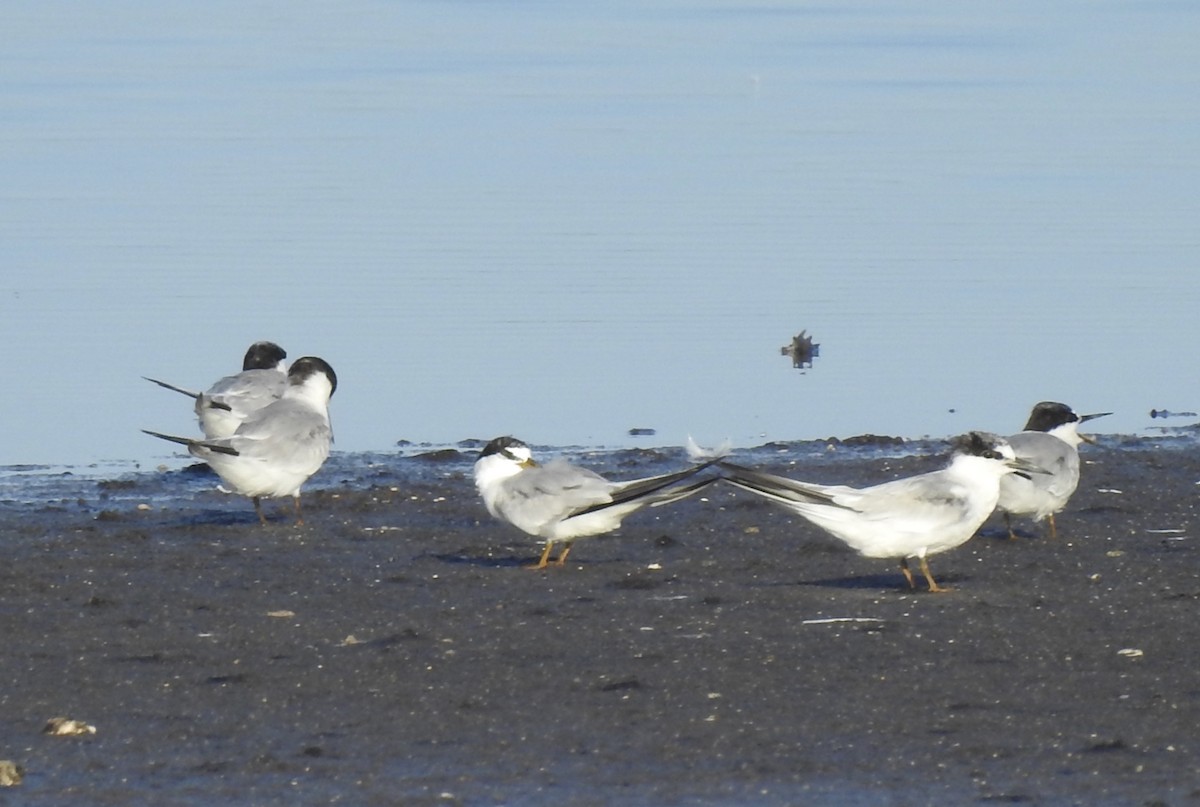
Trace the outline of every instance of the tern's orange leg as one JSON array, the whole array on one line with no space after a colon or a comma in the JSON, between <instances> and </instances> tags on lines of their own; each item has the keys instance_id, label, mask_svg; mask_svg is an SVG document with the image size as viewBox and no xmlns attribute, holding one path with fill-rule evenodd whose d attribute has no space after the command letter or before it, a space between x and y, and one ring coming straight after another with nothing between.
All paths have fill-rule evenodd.
<instances>
[{"instance_id":1,"label":"tern's orange leg","mask_svg":"<svg viewBox=\"0 0 1200 807\"><path fill-rule=\"evenodd\" d=\"M1016 540L1017 536L1013 529L1010 514L1005 511L1004 517L1008 533L1009 540Z\"/></svg>"},{"instance_id":2,"label":"tern's orange leg","mask_svg":"<svg viewBox=\"0 0 1200 807\"><path fill-rule=\"evenodd\" d=\"M951 588L939 586L935 581L930 571L926 558L920 557L920 567L922 572L928 583L929 591L933 593L942 593L952 591Z\"/></svg>"},{"instance_id":3,"label":"tern's orange leg","mask_svg":"<svg viewBox=\"0 0 1200 807\"><path fill-rule=\"evenodd\" d=\"M1055 517L1053 513L1048 515L1049 524L1048 537L1051 539L1056 539L1057 535Z\"/></svg>"},{"instance_id":4,"label":"tern's orange leg","mask_svg":"<svg viewBox=\"0 0 1200 807\"><path fill-rule=\"evenodd\" d=\"M558 566L563 566L568 555L574 543L567 543L557 559L556 564Z\"/></svg>"},{"instance_id":5,"label":"tern's orange leg","mask_svg":"<svg viewBox=\"0 0 1200 807\"><path fill-rule=\"evenodd\" d=\"M538 563L527 566L526 568L535 569L544 569L548 564L548 560L553 544L551 541L547 541L543 552Z\"/></svg>"},{"instance_id":6,"label":"tern's orange leg","mask_svg":"<svg viewBox=\"0 0 1200 807\"><path fill-rule=\"evenodd\" d=\"M300 497L298 493L294 498L294 506L296 517L296 525L304 525L304 520L301 510Z\"/></svg>"},{"instance_id":7,"label":"tern's orange leg","mask_svg":"<svg viewBox=\"0 0 1200 807\"><path fill-rule=\"evenodd\" d=\"M913 576L908 566L907 559L902 557L900 560L900 568L906 579L909 588L915 590L915 584Z\"/></svg>"}]
</instances>

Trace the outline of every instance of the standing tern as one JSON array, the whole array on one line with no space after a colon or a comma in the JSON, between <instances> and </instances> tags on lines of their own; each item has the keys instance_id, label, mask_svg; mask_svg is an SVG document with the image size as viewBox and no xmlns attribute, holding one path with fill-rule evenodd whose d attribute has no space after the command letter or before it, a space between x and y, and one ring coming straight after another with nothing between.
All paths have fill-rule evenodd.
<instances>
[{"instance_id":1,"label":"standing tern","mask_svg":"<svg viewBox=\"0 0 1200 807\"><path fill-rule=\"evenodd\" d=\"M165 388L187 395L195 400L194 408L204 435L209 439L217 439L231 436L250 414L279 399L287 385L286 352L278 345L269 341L259 341L251 345L245 354L241 372L218 380L206 392L196 392L152 378L145 379Z\"/></svg>"},{"instance_id":2,"label":"standing tern","mask_svg":"<svg viewBox=\"0 0 1200 807\"><path fill-rule=\"evenodd\" d=\"M304 357L292 364L287 376L287 385L280 398L248 416L231 436L223 438L199 440L144 430L147 434L187 446L190 453L206 462L235 492L251 497L261 523L267 523L260 505L260 497L293 496L297 524L303 524L300 502L300 487L318 470L329 455L333 438L328 409L329 401L337 385L337 378L331 366L320 358Z\"/></svg>"},{"instance_id":3,"label":"standing tern","mask_svg":"<svg viewBox=\"0 0 1200 807\"><path fill-rule=\"evenodd\" d=\"M625 517L647 506L658 506L682 499L699 491L716 481L715 476L687 480L716 461L710 460L679 472L623 482L612 482L592 471L572 465L560 457L542 465L536 463L527 444L510 436L495 438L483 448L473 468L476 486L490 514L534 536L544 539L545 547L538 562L529 568L545 569L554 544L564 544L555 565L562 566L576 539L617 530Z\"/></svg>"},{"instance_id":4,"label":"standing tern","mask_svg":"<svg viewBox=\"0 0 1200 807\"><path fill-rule=\"evenodd\" d=\"M996 507L1001 477L1014 472L1041 472L1029 462L1019 459L1004 438L985 432L971 432L954 440L951 460L946 468L861 489L805 483L720 461L727 482L781 504L814 523L866 557L897 559L910 589L916 588L908 563L908 558L917 558L930 592L949 591L935 582L928 565L927 556L950 550L966 542Z\"/></svg>"},{"instance_id":5,"label":"standing tern","mask_svg":"<svg viewBox=\"0 0 1200 807\"><path fill-rule=\"evenodd\" d=\"M1010 540L1016 538L1010 516L1032 516L1036 522L1049 518L1049 538L1056 538L1055 514L1063 509L1078 486L1080 471L1078 447L1081 442L1094 442L1077 431L1080 424L1112 413L1100 413L1079 416L1064 403L1043 401L1035 405L1023 431L1007 438L1017 456L1045 469L1048 474L1025 477L1018 475L1007 476L1001 480L998 507L1003 513Z\"/></svg>"}]
</instances>

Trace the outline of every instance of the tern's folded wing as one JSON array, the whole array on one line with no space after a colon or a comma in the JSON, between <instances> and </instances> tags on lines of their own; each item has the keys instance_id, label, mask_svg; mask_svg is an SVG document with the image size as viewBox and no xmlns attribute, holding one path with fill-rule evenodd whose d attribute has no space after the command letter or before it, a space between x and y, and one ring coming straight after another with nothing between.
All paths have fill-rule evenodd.
<instances>
[{"instance_id":1,"label":"tern's folded wing","mask_svg":"<svg viewBox=\"0 0 1200 807\"><path fill-rule=\"evenodd\" d=\"M206 449L213 452L233 456L237 456L239 452L228 444L228 440L217 440L213 441L182 437L143 429L144 433L165 440L186 446L190 449Z\"/></svg>"},{"instance_id":2,"label":"tern's folded wing","mask_svg":"<svg viewBox=\"0 0 1200 807\"><path fill-rule=\"evenodd\" d=\"M696 465L680 471L651 477L623 482L612 483L613 487L611 493L614 503L625 502L645 498L654 498L656 494L663 492L680 482L693 476L714 464L715 460ZM700 484L697 490L706 485Z\"/></svg>"},{"instance_id":3,"label":"tern's folded wing","mask_svg":"<svg viewBox=\"0 0 1200 807\"><path fill-rule=\"evenodd\" d=\"M1019 458L1028 461L1048 472L1044 474L1012 475L1003 478L1001 484L1006 487L1027 485L1047 491L1056 496L1071 496L1078 482L1080 459L1076 449L1058 438L1042 432L1022 432L1007 438Z\"/></svg>"},{"instance_id":4,"label":"tern's folded wing","mask_svg":"<svg viewBox=\"0 0 1200 807\"><path fill-rule=\"evenodd\" d=\"M694 478L689 482L683 482L713 463L709 462L678 472L616 484L611 488L609 501L594 504L572 514L571 517L581 516L598 510L626 505L635 505L631 510L641 506L658 506L678 501L696 493L717 481L717 477Z\"/></svg>"},{"instance_id":5,"label":"tern's folded wing","mask_svg":"<svg viewBox=\"0 0 1200 807\"><path fill-rule=\"evenodd\" d=\"M328 456L332 440L332 432L328 421L319 413L304 407L285 406L286 401L280 401L270 407L261 410L243 423L234 435L224 439L243 456L261 459L285 467L310 467L314 462L318 465ZM266 413L270 416L257 417Z\"/></svg>"},{"instance_id":6,"label":"tern's folded wing","mask_svg":"<svg viewBox=\"0 0 1200 807\"><path fill-rule=\"evenodd\" d=\"M839 501L837 494L826 487L797 481L722 461L719 465L723 472L722 478L733 485L784 504L823 504L850 510L857 509L850 505ZM838 488L834 490L853 492L849 489Z\"/></svg>"},{"instance_id":7,"label":"tern's folded wing","mask_svg":"<svg viewBox=\"0 0 1200 807\"><path fill-rule=\"evenodd\" d=\"M260 409L280 398L286 388L287 381L285 375L276 370L260 370L247 371L224 378L217 382L205 393L205 397L210 404L235 411L250 412Z\"/></svg>"}]
</instances>

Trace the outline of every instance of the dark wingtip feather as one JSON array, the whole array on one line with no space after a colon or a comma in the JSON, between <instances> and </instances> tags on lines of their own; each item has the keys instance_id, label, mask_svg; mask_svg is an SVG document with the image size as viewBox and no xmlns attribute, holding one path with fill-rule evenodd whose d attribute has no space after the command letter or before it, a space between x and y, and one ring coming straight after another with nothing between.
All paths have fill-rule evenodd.
<instances>
[{"instance_id":1,"label":"dark wingtip feather","mask_svg":"<svg viewBox=\"0 0 1200 807\"><path fill-rule=\"evenodd\" d=\"M152 378L143 376L143 379L151 382L162 387L188 396L194 399L199 398L199 393L176 386L169 383Z\"/></svg>"},{"instance_id":2,"label":"dark wingtip feather","mask_svg":"<svg viewBox=\"0 0 1200 807\"><path fill-rule=\"evenodd\" d=\"M194 446L204 447L214 452L234 456L239 456L239 452L232 447L211 442L176 436L150 430L142 429L143 433L168 441L187 446L190 448Z\"/></svg>"}]
</instances>

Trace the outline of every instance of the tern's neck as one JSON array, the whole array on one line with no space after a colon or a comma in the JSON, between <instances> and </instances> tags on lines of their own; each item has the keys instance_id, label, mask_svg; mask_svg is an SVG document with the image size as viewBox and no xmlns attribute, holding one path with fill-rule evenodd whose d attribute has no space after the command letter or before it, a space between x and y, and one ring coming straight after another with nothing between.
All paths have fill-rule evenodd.
<instances>
[{"instance_id":1,"label":"tern's neck","mask_svg":"<svg viewBox=\"0 0 1200 807\"><path fill-rule=\"evenodd\" d=\"M313 376L298 384L288 384L282 395L283 398L302 402L316 410L327 414L329 402L332 390L328 380L321 376Z\"/></svg>"},{"instance_id":2,"label":"tern's neck","mask_svg":"<svg viewBox=\"0 0 1200 807\"><path fill-rule=\"evenodd\" d=\"M487 456L476 461L474 468L474 475L477 489L486 496L486 491L491 490L499 483L520 473L522 469L518 464L499 456Z\"/></svg>"},{"instance_id":3,"label":"tern's neck","mask_svg":"<svg viewBox=\"0 0 1200 807\"><path fill-rule=\"evenodd\" d=\"M1062 424L1046 432L1073 447L1077 447L1083 442L1083 438L1078 434L1078 421Z\"/></svg>"},{"instance_id":4,"label":"tern's neck","mask_svg":"<svg viewBox=\"0 0 1200 807\"><path fill-rule=\"evenodd\" d=\"M968 484L998 484L998 480L1008 472L1008 468L999 460L964 454L955 456L946 470L948 474Z\"/></svg>"}]
</instances>

